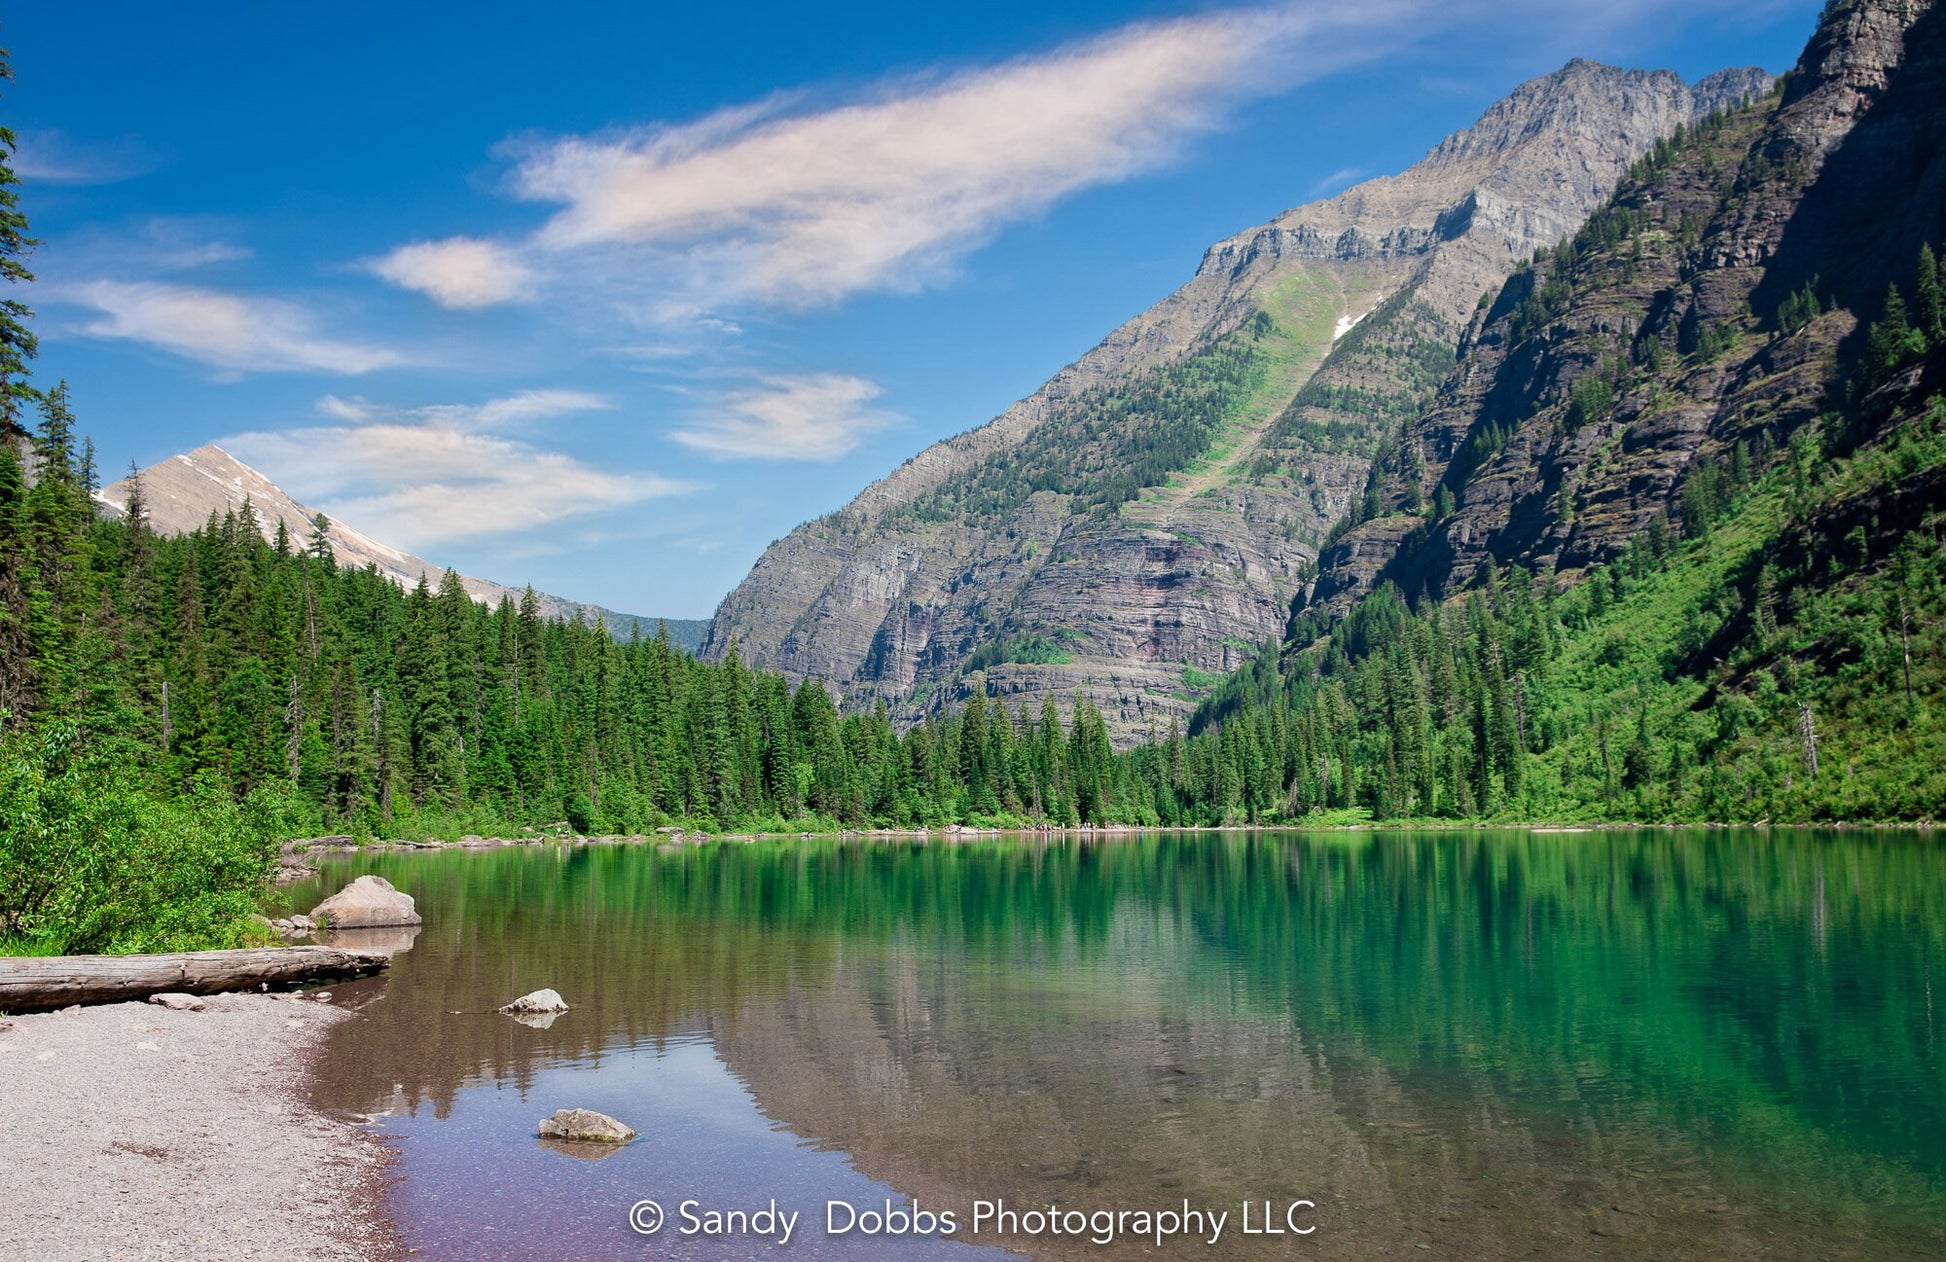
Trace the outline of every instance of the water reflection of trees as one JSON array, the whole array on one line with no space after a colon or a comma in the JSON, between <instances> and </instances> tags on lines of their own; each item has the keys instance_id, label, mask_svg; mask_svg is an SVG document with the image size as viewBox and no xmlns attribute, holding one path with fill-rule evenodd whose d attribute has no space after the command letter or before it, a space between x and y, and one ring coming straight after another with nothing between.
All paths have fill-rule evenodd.
<instances>
[{"instance_id":1,"label":"water reflection of trees","mask_svg":"<svg viewBox=\"0 0 1946 1262\"><path fill-rule=\"evenodd\" d=\"M1893 1201L1936 1224L1946 1155L1946 1090L1930 976L1946 952L1946 883L1937 851L1913 838L1656 831L1626 835L1412 834L1254 835L959 845L727 845L665 853L603 849L361 859L420 898L430 925L378 1004L339 1034L325 1102L362 1109L393 1091L443 1112L463 1083L496 1078L523 1087L537 1067L705 1027L769 1112L805 1134L846 1148L873 1175L937 1194L1197 1184L1229 1194L1270 1170L1367 1196L1471 1207L1481 1171L1522 1168L1536 1177L1520 1213L1570 1221L1607 1210L1569 1203L1632 1195L1613 1181L1629 1161L1696 1164L1683 1193L1714 1230L1728 1230L1711 1182L1721 1172L1820 1190L1858 1228ZM547 1032L477 1013L542 984L563 989L576 1010ZM1609 1183L1571 1194L1555 1173L1599 1149Z\"/></svg>"}]
</instances>

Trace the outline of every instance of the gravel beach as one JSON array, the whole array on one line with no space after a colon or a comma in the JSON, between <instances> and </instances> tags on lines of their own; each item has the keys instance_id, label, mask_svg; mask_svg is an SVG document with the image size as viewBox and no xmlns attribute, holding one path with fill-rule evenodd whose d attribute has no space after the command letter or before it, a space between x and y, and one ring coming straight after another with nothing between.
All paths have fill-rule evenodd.
<instances>
[{"instance_id":1,"label":"gravel beach","mask_svg":"<svg viewBox=\"0 0 1946 1262\"><path fill-rule=\"evenodd\" d=\"M305 1098L308 1070L329 1027L355 1016L322 1002L262 995L206 996L204 1011L173 1011L147 1003L124 1003L0 1019L0 1257L45 1260L158 1259L224 1262L231 1259L380 1260L404 1256L379 1204L390 1151L363 1130L311 1110Z\"/></svg>"}]
</instances>

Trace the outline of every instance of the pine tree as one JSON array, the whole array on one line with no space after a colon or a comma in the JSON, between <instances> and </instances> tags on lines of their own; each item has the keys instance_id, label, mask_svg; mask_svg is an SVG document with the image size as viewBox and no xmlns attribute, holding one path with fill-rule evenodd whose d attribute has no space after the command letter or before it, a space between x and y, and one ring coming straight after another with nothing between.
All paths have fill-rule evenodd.
<instances>
[{"instance_id":1,"label":"pine tree","mask_svg":"<svg viewBox=\"0 0 1946 1262\"><path fill-rule=\"evenodd\" d=\"M1931 244L1921 245L1913 311L1914 328L1931 347L1946 342L1946 277L1941 276L1941 267Z\"/></svg>"},{"instance_id":2,"label":"pine tree","mask_svg":"<svg viewBox=\"0 0 1946 1262\"><path fill-rule=\"evenodd\" d=\"M34 395L27 381L28 363L38 352L37 338L27 325L33 313L20 299L10 297L0 300L0 446L25 437L26 432L19 420L20 410ZM12 166L17 144L13 129L0 126L0 278L10 285L31 282L34 278L23 261L38 242L30 236L27 218L18 206L18 178ZM0 48L0 81L11 82L14 76L7 51Z\"/></svg>"},{"instance_id":3,"label":"pine tree","mask_svg":"<svg viewBox=\"0 0 1946 1262\"><path fill-rule=\"evenodd\" d=\"M33 579L27 548L25 474L18 459L14 441L0 441L0 728L26 726L37 699L30 668L31 640L28 621L28 601Z\"/></svg>"},{"instance_id":4,"label":"pine tree","mask_svg":"<svg viewBox=\"0 0 1946 1262\"><path fill-rule=\"evenodd\" d=\"M1889 288L1882 318L1872 325L1868 335L1866 355L1865 380L1869 389L1888 381L1906 365L1913 351L1913 331L1909 322L1906 305L1898 287L1894 285Z\"/></svg>"},{"instance_id":5,"label":"pine tree","mask_svg":"<svg viewBox=\"0 0 1946 1262\"><path fill-rule=\"evenodd\" d=\"M313 518L310 524L311 528L306 547L306 555L328 568L335 566L335 554L329 538L330 520L320 511Z\"/></svg>"}]
</instances>

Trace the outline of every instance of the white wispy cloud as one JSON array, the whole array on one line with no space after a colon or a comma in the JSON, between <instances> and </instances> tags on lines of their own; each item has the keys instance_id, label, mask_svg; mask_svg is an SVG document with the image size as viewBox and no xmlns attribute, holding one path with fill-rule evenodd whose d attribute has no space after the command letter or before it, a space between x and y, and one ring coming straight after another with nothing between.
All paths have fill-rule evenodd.
<instances>
[{"instance_id":1,"label":"white wispy cloud","mask_svg":"<svg viewBox=\"0 0 1946 1262\"><path fill-rule=\"evenodd\" d=\"M253 251L239 240L240 225L225 215L153 215L83 224L52 237L37 248L32 262L43 292L55 303L80 301L76 286L112 279L125 284L149 281L183 283L188 273L202 273L195 280L213 289L211 277L240 270L231 266L252 259Z\"/></svg>"},{"instance_id":2,"label":"white wispy cloud","mask_svg":"<svg viewBox=\"0 0 1946 1262\"><path fill-rule=\"evenodd\" d=\"M899 421L896 414L869 406L883 391L877 384L859 377L834 373L768 376L753 385L721 392L693 414L688 425L670 435L686 446L718 456L789 460L832 460L851 452L869 435Z\"/></svg>"},{"instance_id":3,"label":"white wispy cloud","mask_svg":"<svg viewBox=\"0 0 1946 1262\"><path fill-rule=\"evenodd\" d=\"M402 246L366 265L370 271L398 286L424 293L443 306L455 309L470 309L494 305L528 296L536 277L515 250L505 245L471 237L455 237L442 240L417 242Z\"/></svg>"},{"instance_id":4,"label":"white wispy cloud","mask_svg":"<svg viewBox=\"0 0 1946 1262\"><path fill-rule=\"evenodd\" d=\"M325 395L317 401L318 410L338 420L353 423L361 423L374 417L375 410L371 404L362 398L345 398L334 395Z\"/></svg>"},{"instance_id":5,"label":"white wispy cloud","mask_svg":"<svg viewBox=\"0 0 1946 1262\"><path fill-rule=\"evenodd\" d=\"M496 427L608 406L604 399L575 390L532 391L486 402L400 409L327 394L318 408L336 423L278 432L252 432L225 438L222 444L328 512L394 544L411 549L469 539L511 536L589 514L619 510L656 498L698 490L698 486L651 472L625 472L601 468L492 430Z\"/></svg>"},{"instance_id":6,"label":"white wispy cloud","mask_svg":"<svg viewBox=\"0 0 1946 1262\"><path fill-rule=\"evenodd\" d=\"M358 396L348 398L332 394L320 397L316 407L332 418L351 423L386 421L436 422L450 426L485 430L519 426L532 421L590 411L610 410L615 406L607 397L587 391L557 388L546 388L523 391L477 404L437 404L414 408L387 407Z\"/></svg>"},{"instance_id":7,"label":"white wispy cloud","mask_svg":"<svg viewBox=\"0 0 1946 1262\"><path fill-rule=\"evenodd\" d=\"M583 412L611 410L614 406L607 398L590 392L567 389L538 389L518 393L469 408L462 406L452 412L467 423L489 428L521 425L535 420Z\"/></svg>"},{"instance_id":8,"label":"white wispy cloud","mask_svg":"<svg viewBox=\"0 0 1946 1262\"><path fill-rule=\"evenodd\" d=\"M315 317L301 305L282 300L242 295L201 287L151 281L133 282L99 280L57 290L55 298L93 309L99 316L80 325L78 331L88 336L141 342L231 373L289 371L311 371L355 375L407 363L406 357L389 348L328 337L317 330Z\"/></svg>"},{"instance_id":9,"label":"white wispy cloud","mask_svg":"<svg viewBox=\"0 0 1946 1262\"><path fill-rule=\"evenodd\" d=\"M1363 168L1347 167L1336 170L1314 182L1305 194L1307 200L1333 193L1348 186L1365 174Z\"/></svg>"},{"instance_id":10,"label":"white wispy cloud","mask_svg":"<svg viewBox=\"0 0 1946 1262\"><path fill-rule=\"evenodd\" d=\"M737 107L695 122L516 145L511 185L517 195L561 208L525 242L492 244L465 238L409 245L387 257L380 275L454 306L457 293L479 306L524 292L508 275L540 268L652 292L646 312L674 319L739 301L792 305L821 304L870 289L912 289L934 279L1009 223L1034 216L1081 190L1154 170L1175 159L1186 139L1220 124L1236 101L1282 89L1372 53L1374 42L1395 39L1399 10L1420 7L1424 0L1337 2L1229 11L1161 23L1141 23L1041 54L959 73L886 83L852 103L815 111L788 97ZM449 268L466 279L442 295L426 273Z\"/></svg>"},{"instance_id":11,"label":"white wispy cloud","mask_svg":"<svg viewBox=\"0 0 1946 1262\"><path fill-rule=\"evenodd\" d=\"M133 136L99 141L83 141L58 130L25 130L18 133L12 166L19 178L31 182L78 185L114 184L146 173L157 165L157 158L148 146Z\"/></svg>"}]
</instances>

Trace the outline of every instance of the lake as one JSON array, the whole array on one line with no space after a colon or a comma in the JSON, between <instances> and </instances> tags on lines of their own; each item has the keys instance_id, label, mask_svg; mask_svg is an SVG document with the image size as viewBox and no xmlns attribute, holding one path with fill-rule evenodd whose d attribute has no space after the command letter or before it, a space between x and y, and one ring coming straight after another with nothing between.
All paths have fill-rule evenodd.
<instances>
[{"instance_id":1,"label":"lake","mask_svg":"<svg viewBox=\"0 0 1946 1262\"><path fill-rule=\"evenodd\" d=\"M315 1094L325 1109L366 1115L403 1153L389 1209L428 1259L1088 1256L1379 1258L1937 1258L1946 1255L1946 1022L1935 988L1946 959L1946 853L1928 833L1706 830L1570 833L1317 832L569 847L327 856L321 876L287 896L300 910L362 871L379 873L416 897L427 924L385 977L334 989L364 1015L334 1031ZM602 1110L641 1132L620 1151L550 1148L534 1137L538 1120L565 1106ZM572 1006L548 1028L530 1028L491 1010L543 986ZM652 1199L665 1215L653 1237L630 1227L631 1206Z\"/></svg>"}]
</instances>

